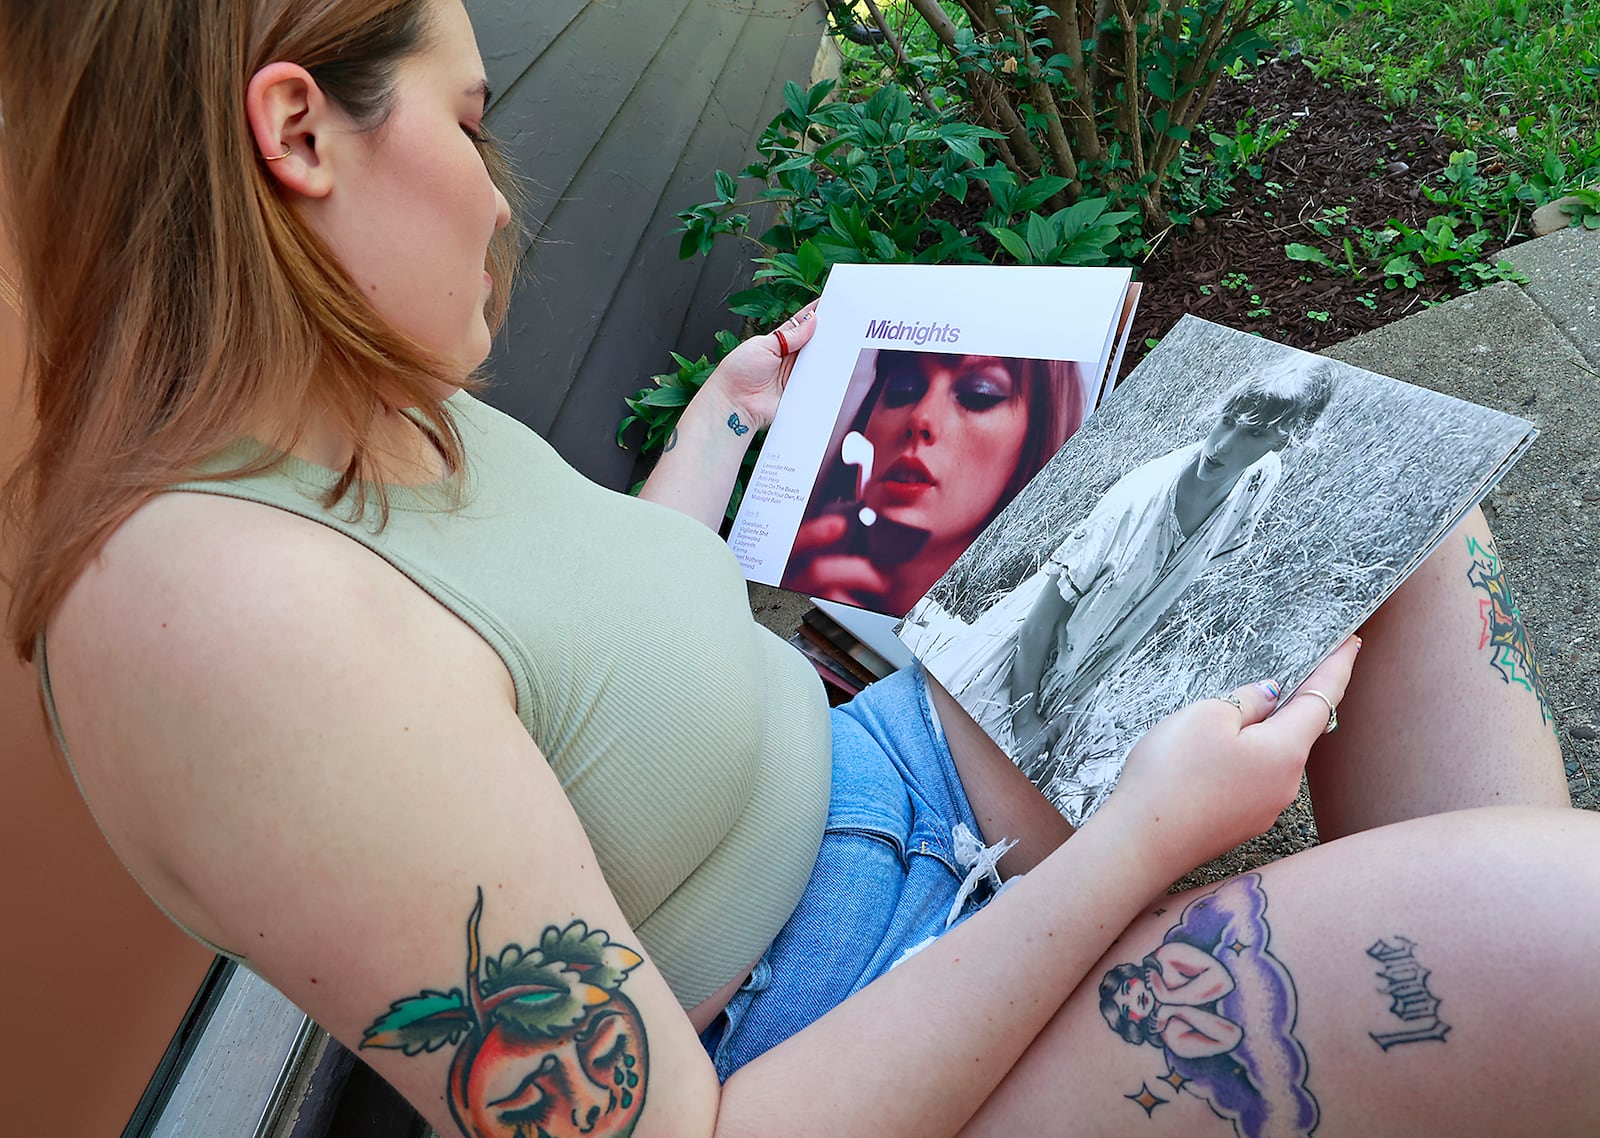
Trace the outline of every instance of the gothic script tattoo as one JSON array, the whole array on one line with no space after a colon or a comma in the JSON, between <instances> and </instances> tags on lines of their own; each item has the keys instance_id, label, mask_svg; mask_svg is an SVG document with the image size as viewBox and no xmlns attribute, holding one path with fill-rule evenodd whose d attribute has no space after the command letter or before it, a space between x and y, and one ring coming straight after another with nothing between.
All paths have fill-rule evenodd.
<instances>
[{"instance_id":1,"label":"gothic script tattoo","mask_svg":"<svg viewBox=\"0 0 1600 1138\"><path fill-rule=\"evenodd\" d=\"M1100 984L1100 1009L1109 1026L1129 1044L1149 1044L1162 1052L1167 1070L1126 1097L1152 1115L1159 1106L1173 1101L1163 1093L1185 1093L1201 1098L1243 1138L1310 1135L1321 1119L1318 1103L1305 1085L1310 1065L1295 1034L1298 995L1287 969L1269 950L1270 931L1265 920L1266 900L1259 875L1248 873L1191 902L1157 948L1140 963L1123 963L1106 973Z\"/></svg>"},{"instance_id":2,"label":"gothic script tattoo","mask_svg":"<svg viewBox=\"0 0 1600 1138\"><path fill-rule=\"evenodd\" d=\"M1381 1033L1369 1032L1370 1037L1385 1051L1396 1045L1431 1040L1443 1042L1451 1027L1439 1019L1438 1012L1440 1002L1427 987L1427 980L1431 973L1416 960L1413 951L1416 943L1396 934L1393 943L1380 939L1365 952L1382 965L1377 974L1385 983L1384 993L1391 1000L1390 1013L1408 1025L1400 1030Z\"/></svg>"},{"instance_id":3,"label":"gothic script tattoo","mask_svg":"<svg viewBox=\"0 0 1600 1138\"><path fill-rule=\"evenodd\" d=\"M743 423L736 412L729 414L727 422L727 426L733 431L736 436L742 436L750 431L749 425Z\"/></svg>"},{"instance_id":4,"label":"gothic script tattoo","mask_svg":"<svg viewBox=\"0 0 1600 1138\"><path fill-rule=\"evenodd\" d=\"M1479 649L1490 648L1490 661L1505 683L1531 691L1536 697L1543 722L1552 728L1555 724L1546 695L1542 669L1536 659L1518 608L1514 604L1502 571L1499 556L1492 543L1485 547L1469 535L1467 539L1469 556L1473 560L1467 575L1472 586L1487 595L1479 601L1481 628Z\"/></svg>"},{"instance_id":5,"label":"gothic script tattoo","mask_svg":"<svg viewBox=\"0 0 1600 1138\"><path fill-rule=\"evenodd\" d=\"M448 1101L455 1120L467 1138L572 1138L583 1135L623 1138L632 1134L644 1105L648 1060L642 1019L619 985L643 958L580 921L545 928L536 947L506 946L498 956L480 957L478 930L484 899L480 888L467 924L466 989L430 990L396 1001L365 1030L361 1048L390 1048L411 1055L457 1045L448 1076Z\"/></svg>"}]
</instances>

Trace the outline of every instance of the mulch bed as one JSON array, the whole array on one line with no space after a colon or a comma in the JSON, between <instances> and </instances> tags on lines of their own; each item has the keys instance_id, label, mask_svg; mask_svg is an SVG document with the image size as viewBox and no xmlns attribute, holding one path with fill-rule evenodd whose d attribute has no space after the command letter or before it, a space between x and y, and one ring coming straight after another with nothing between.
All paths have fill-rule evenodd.
<instances>
[{"instance_id":1,"label":"mulch bed","mask_svg":"<svg viewBox=\"0 0 1600 1138\"><path fill-rule=\"evenodd\" d=\"M1235 123L1254 107L1256 132L1273 123L1295 122L1294 132L1265 155L1260 181L1242 176L1229 208L1164 235L1138 272L1145 288L1124 367L1129 369L1143 353L1146 338L1159 338L1186 312L1304 349L1316 350L1386 324L1463 291L1443 266L1431 267L1418 287L1387 289L1371 275L1360 281L1320 266L1288 260L1283 247L1292 242L1316 245L1333 255L1337 242L1316 234L1305 223L1332 207L1345 206L1348 216L1335 235L1357 225L1379 230L1392 218L1418 230L1444 209L1430 202L1420 189L1446 167L1452 147L1419 108L1386 109L1377 90L1350 89L1319 79L1296 57L1266 62L1244 81L1221 81L1206 114L1217 130L1232 134ZM1327 313L1323 321L1306 316L1308 312ZM1492 242L1485 251L1497 253L1502 243Z\"/></svg>"}]
</instances>

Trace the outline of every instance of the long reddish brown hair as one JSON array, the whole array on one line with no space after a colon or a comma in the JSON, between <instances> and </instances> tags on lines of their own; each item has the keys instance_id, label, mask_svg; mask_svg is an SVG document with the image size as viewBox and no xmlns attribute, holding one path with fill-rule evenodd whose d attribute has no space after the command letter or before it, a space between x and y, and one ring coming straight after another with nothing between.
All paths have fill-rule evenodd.
<instances>
[{"instance_id":1,"label":"long reddish brown hair","mask_svg":"<svg viewBox=\"0 0 1600 1138\"><path fill-rule=\"evenodd\" d=\"M355 449L327 504L347 498L355 514L372 498L388 507L369 445L377 411L414 407L452 469L462 465L461 437L438 392L438 381L458 382L440 361L378 318L330 251L290 208L259 160L244 110L249 77L270 61L287 60L304 66L330 98L363 127L379 127L390 111L395 67L428 42L432 9L424 0L0 0L0 127L10 228L17 246L28 340L24 375L37 413L38 434L3 492L14 592L6 630L14 651L27 660L52 608L110 532L153 494L190 476L198 463L248 433L286 449L299 438L313 409L343 429ZM503 319L520 239L509 225L490 249L492 328ZM514 203L515 187L491 146L484 155L493 179Z\"/></svg>"}]
</instances>

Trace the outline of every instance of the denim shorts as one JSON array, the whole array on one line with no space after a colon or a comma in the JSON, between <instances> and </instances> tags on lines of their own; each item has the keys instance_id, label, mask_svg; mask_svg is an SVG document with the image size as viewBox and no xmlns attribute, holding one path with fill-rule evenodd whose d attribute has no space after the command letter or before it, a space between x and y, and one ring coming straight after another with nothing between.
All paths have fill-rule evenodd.
<instances>
[{"instance_id":1,"label":"denim shorts","mask_svg":"<svg viewBox=\"0 0 1600 1138\"><path fill-rule=\"evenodd\" d=\"M828 820L818 859L798 906L743 985L701 1037L721 1079L804 1028L974 910L993 894L983 887L957 906L964 882L977 874L962 864L953 835L958 823L976 836L979 832L919 669L911 667L870 686L847 705L832 710L832 785Z\"/></svg>"}]
</instances>

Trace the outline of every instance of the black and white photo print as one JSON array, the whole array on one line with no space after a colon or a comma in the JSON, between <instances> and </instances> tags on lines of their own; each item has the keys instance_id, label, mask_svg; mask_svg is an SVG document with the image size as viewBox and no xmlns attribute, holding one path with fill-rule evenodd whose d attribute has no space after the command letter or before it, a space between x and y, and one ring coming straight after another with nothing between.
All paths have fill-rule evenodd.
<instances>
[{"instance_id":1,"label":"black and white photo print","mask_svg":"<svg viewBox=\"0 0 1600 1138\"><path fill-rule=\"evenodd\" d=\"M1110 791L1129 747L1147 727L1180 706L1258 679L1274 679L1291 689L1388 595L1513 462L1534 432L1524 421L1190 317L1176 327L912 610L898 633L924 665L1076 824Z\"/></svg>"}]
</instances>

